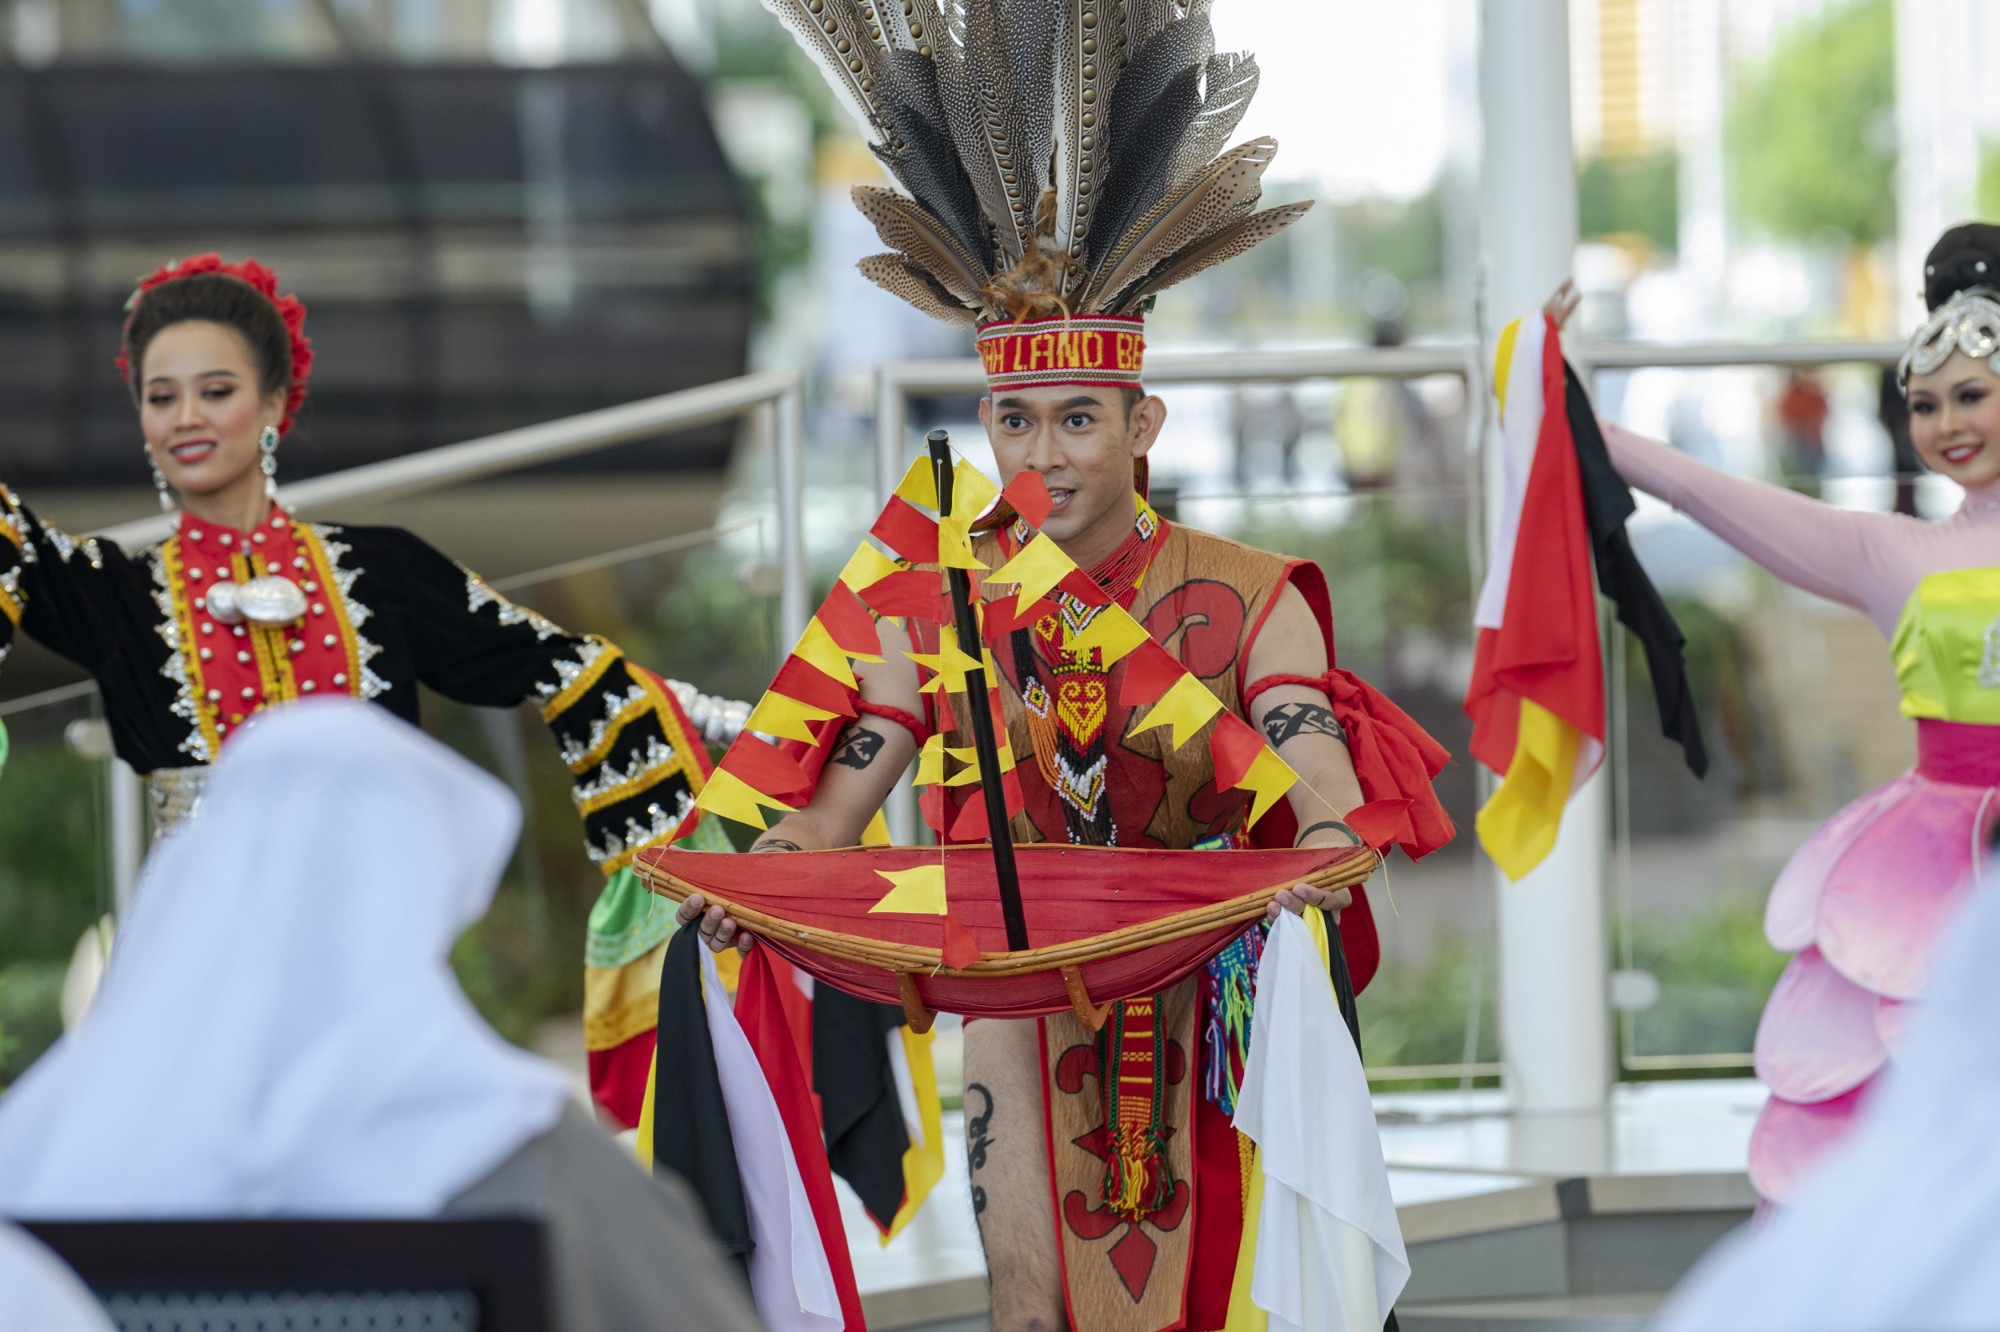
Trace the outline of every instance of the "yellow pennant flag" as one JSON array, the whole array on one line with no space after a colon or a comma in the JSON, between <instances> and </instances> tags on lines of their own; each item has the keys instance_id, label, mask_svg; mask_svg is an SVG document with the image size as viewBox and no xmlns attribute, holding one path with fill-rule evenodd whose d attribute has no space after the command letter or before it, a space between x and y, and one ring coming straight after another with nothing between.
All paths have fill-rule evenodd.
<instances>
[{"instance_id":1,"label":"yellow pennant flag","mask_svg":"<svg viewBox=\"0 0 2000 1332\"><path fill-rule=\"evenodd\" d=\"M812 743L816 739L806 723L821 721L836 715L833 711L805 703L771 690L761 698L746 720L746 730Z\"/></svg>"},{"instance_id":2,"label":"yellow pennant flag","mask_svg":"<svg viewBox=\"0 0 2000 1332\"><path fill-rule=\"evenodd\" d=\"M838 580L857 594L884 578L901 570L901 566L867 541L863 541L842 570Z\"/></svg>"},{"instance_id":3,"label":"yellow pennant flag","mask_svg":"<svg viewBox=\"0 0 2000 1332\"><path fill-rule=\"evenodd\" d=\"M952 692L964 692L966 672L980 666L981 662L959 648L954 628L948 625L940 629L940 651L934 654L906 651L903 655L920 666L933 672L933 678L921 685L921 692L935 692L942 688Z\"/></svg>"},{"instance_id":4,"label":"yellow pennant flag","mask_svg":"<svg viewBox=\"0 0 2000 1332\"><path fill-rule=\"evenodd\" d=\"M910 503L935 511L939 508L933 465L929 455L925 454L918 457L913 461L893 493Z\"/></svg>"},{"instance_id":5,"label":"yellow pennant flag","mask_svg":"<svg viewBox=\"0 0 2000 1332\"><path fill-rule=\"evenodd\" d=\"M1092 648L1102 649L1104 666L1112 665L1149 640L1150 636L1142 625L1125 610L1114 604L1103 607L1092 619L1082 632L1069 638L1065 645L1070 651L1086 651Z\"/></svg>"},{"instance_id":6,"label":"yellow pennant flag","mask_svg":"<svg viewBox=\"0 0 2000 1332\"><path fill-rule=\"evenodd\" d=\"M1247 817L1246 826L1254 826L1276 801L1287 793L1299 780L1296 773L1267 745L1253 760L1246 774L1236 785L1235 789L1249 790L1253 795L1252 807Z\"/></svg>"},{"instance_id":7,"label":"yellow pennant flag","mask_svg":"<svg viewBox=\"0 0 2000 1332\"><path fill-rule=\"evenodd\" d=\"M951 747L944 751L963 765L960 770L947 780L946 784L950 786L960 786L973 784L980 779L976 747Z\"/></svg>"},{"instance_id":8,"label":"yellow pennant flag","mask_svg":"<svg viewBox=\"0 0 2000 1332\"><path fill-rule=\"evenodd\" d=\"M942 863L898 871L877 870L876 874L892 883L892 889L870 909L870 913L888 913L945 915L947 911L945 873Z\"/></svg>"},{"instance_id":9,"label":"yellow pennant flag","mask_svg":"<svg viewBox=\"0 0 2000 1332\"><path fill-rule=\"evenodd\" d=\"M1184 673L1149 709L1143 722L1131 728L1130 735L1165 725L1170 727L1171 748L1177 749L1187 743L1222 707L1220 700L1193 675Z\"/></svg>"},{"instance_id":10,"label":"yellow pennant flag","mask_svg":"<svg viewBox=\"0 0 2000 1332\"><path fill-rule=\"evenodd\" d=\"M944 781L944 767L945 749L942 732L930 736L920 750L917 770L912 781L919 785L933 785Z\"/></svg>"},{"instance_id":11,"label":"yellow pennant flag","mask_svg":"<svg viewBox=\"0 0 2000 1332\"><path fill-rule=\"evenodd\" d=\"M1028 607L1045 596L1065 577L1077 567L1052 538L1039 533L1014 556L987 576L986 582L1017 585L1019 589L1015 604L1015 615L1019 615Z\"/></svg>"},{"instance_id":12,"label":"yellow pennant flag","mask_svg":"<svg viewBox=\"0 0 2000 1332\"><path fill-rule=\"evenodd\" d=\"M793 654L849 688L858 688L858 683L847 657L821 621L816 616L811 619L794 650Z\"/></svg>"},{"instance_id":13,"label":"yellow pennant flag","mask_svg":"<svg viewBox=\"0 0 2000 1332\"><path fill-rule=\"evenodd\" d=\"M962 516L969 522L984 513L999 497L999 491L988 478L968 461L962 459L955 465L953 485L953 513Z\"/></svg>"},{"instance_id":14,"label":"yellow pennant flag","mask_svg":"<svg viewBox=\"0 0 2000 1332\"><path fill-rule=\"evenodd\" d=\"M710 777L696 801L697 808L730 820L764 830L769 826L763 812L766 807L786 813L792 812L791 807L778 800L759 791L725 768L719 767Z\"/></svg>"},{"instance_id":15,"label":"yellow pennant flag","mask_svg":"<svg viewBox=\"0 0 2000 1332\"><path fill-rule=\"evenodd\" d=\"M984 570L988 567L972 552L970 527L975 515L968 512L962 516L955 516L938 519L939 562L943 567L971 570Z\"/></svg>"}]
</instances>

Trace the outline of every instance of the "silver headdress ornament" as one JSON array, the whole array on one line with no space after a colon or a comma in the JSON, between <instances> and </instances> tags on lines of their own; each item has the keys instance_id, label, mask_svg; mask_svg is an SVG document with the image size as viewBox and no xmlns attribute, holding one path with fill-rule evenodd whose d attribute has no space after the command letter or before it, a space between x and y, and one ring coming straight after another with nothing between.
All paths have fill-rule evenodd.
<instances>
[{"instance_id":1,"label":"silver headdress ornament","mask_svg":"<svg viewBox=\"0 0 2000 1332\"><path fill-rule=\"evenodd\" d=\"M1056 317L1136 315L1154 294L1275 235L1307 210L1309 202L1256 211L1262 174L1274 156L1276 141L1263 137L1224 151L1258 84L1258 68L1248 53L1215 53L1207 0L762 0L813 57L902 191L860 185L853 198L892 251L860 261L869 279L937 319L963 324Z\"/></svg>"},{"instance_id":2,"label":"silver headdress ornament","mask_svg":"<svg viewBox=\"0 0 2000 1332\"><path fill-rule=\"evenodd\" d=\"M2000 292L1989 286L1974 286L1960 290L1935 309L1912 335L1897 370L1898 384L1907 395L1910 375L1931 373L1958 351L1975 360L1985 359L1996 376L2000 376Z\"/></svg>"}]
</instances>

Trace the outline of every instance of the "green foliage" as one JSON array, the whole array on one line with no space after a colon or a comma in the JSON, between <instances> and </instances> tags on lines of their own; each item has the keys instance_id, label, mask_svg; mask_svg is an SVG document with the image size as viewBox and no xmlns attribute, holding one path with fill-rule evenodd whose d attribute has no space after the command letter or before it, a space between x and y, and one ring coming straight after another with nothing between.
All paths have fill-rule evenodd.
<instances>
[{"instance_id":1,"label":"green foliage","mask_svg":"<svg viewBox=\"0 0 2000 1332\"><path fill-rule=\"evenodd\" d=\"M1662 928L1657 920L1642 921L1633 938L1633 965L1658 977L1663 988L1659 1003L1635 1016L1636 1054L1717 1054L1750 1051L1763 1005L1788 960L1764 938L1761 895L1745 895L1687 919L1679 928Z\"/></svg>"},{"instance_id":2,"label":"green foliage","mask_svg":"<svg viewBox=\"0 0 2000 1332\"><path fill-rule=\"evenodd\" d=\"M2000 142L1988 142L1981 146L1976 192L1976 208L1978 218L1985 219L2000 217Z\"/></svg>"},{"instance_id":3,"label":"green foliage","mask_svg":"<svg viewBox=\"0 0 2000 1332\"><path fill-rule=\"evenodd\" d=\"M1390 274L1411 288L1441 280L1443 259L1443 207L1439 190L1434 188L1410 200L1369 199L1334 206L1336 244L1341 270L1348 273L1378 271Z\"/></svg>"},{"instance_id":4,"label":"green foliage","mask_svg":"<svg viewBox=\"0 0 2000 1332\"><path fill-rule=\"evenodd\" d=\"M1858 0L1799 19L1784 31L1761 64L1739 71L1725 112L1730 184L1742 220L1759 230L1787 240L1819 240L1831 232L1853 245L1873 245L1894 234L1894 0Z\"/></svg>"},{"instance_id":5,"label":"green foliage","mask_svg":"<svg viewBox=\"0 0 2000 1332\"><path fill-rule=\"evenodd\" d=\"M1641 236L1663 251L1677 248L1679 211L1679 161L1677 152L1669 150L1638 157L1592 158L1579 169L1577 183L1580 236L1590 238L1624 234Z\"/></svg>"},{"instance_id":6,"label":"green foliage","mask_svg":"<svg viewBox=\"0 0 2000 1332\"><path fill-rule=\"evenodd\" d=\"M67 949L61 960L20 962L0 968L0 1090L11 1084L61 1035L60 995L67 967Z\"/></svg>"}]
</instances>

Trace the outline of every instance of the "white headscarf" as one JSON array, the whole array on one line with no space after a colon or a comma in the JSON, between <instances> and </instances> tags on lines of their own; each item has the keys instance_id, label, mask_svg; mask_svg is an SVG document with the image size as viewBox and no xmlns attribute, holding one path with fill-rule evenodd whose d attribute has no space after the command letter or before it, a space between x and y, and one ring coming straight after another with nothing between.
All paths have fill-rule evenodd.
<instances>
[{"instance_id":1,"label":"white headscarf","mask_svg":"<svg viewBox=\"0 0 2000 1332\"><path fill-rule=\"evenodd\" d=\"M32 1329L36 1332L115 1332L113 1322L79 1278L58 1257L23 1231L0 1223L0 1329Z\"/></svg>"},{"instance_id":2,"label":"white headscarf","mask_svg":"<svg viewBox=\"0 0 2000 1332\"><path fill-rule=\"evenodd\" d=\"M234 741L215 770L200 818L155 848L92 1012L0 1100L0 1214L30 1218L134 1216L429 1216L558 1119L568 1093L558 1071L504 1043L475 1013L447 963L454 939L485 912L520 828L519 805L499 782L406 724L361 703L326 700L289 705Z\"/></svg>"},{"instance_id":3,"label":"white headscarf","mask_svg":"<svg viewBox=\"0 0 2000 1332\"><path fill-rule=\"evenodd\" d=\"M1779 1332L1895 1332L1993 1328L2000 1319L2000 1065L2000 990L1993 985L1993 959L2000 951L2000 885L1990 876L1952 926L1930 985L1899 1053L1851 1139L1815 1171L1793 1205L1760 1228L1741 1230L1711 1253L1670 1300L1654 1332Z\"/></svg>"}]
</instances>

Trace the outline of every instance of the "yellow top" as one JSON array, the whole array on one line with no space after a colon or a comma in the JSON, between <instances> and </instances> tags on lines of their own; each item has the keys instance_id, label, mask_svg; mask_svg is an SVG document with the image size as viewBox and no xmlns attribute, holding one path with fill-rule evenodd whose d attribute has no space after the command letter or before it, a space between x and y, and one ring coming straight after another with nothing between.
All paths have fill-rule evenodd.
<instances>
[{"instance_id":1,"label":"yellow top","mask_svg":"<svg viewBox=\"0 0 2000 1332\"><path fill-rule=\"evenodd\" d=\"M2000 566L1932 573L1921 580L1905 605L1891 642L1902 697L1902 712L1907 717L2000 725Z\"/></svg>"}]
</instances>

